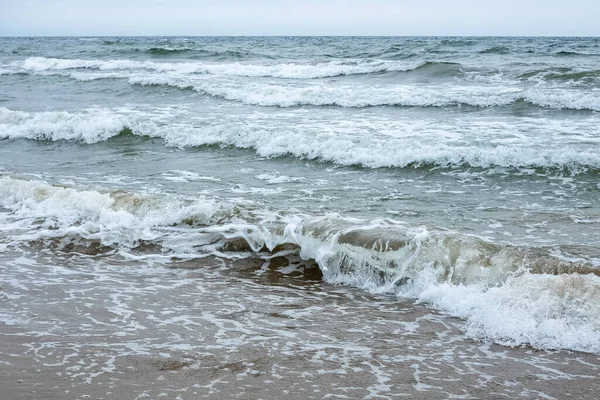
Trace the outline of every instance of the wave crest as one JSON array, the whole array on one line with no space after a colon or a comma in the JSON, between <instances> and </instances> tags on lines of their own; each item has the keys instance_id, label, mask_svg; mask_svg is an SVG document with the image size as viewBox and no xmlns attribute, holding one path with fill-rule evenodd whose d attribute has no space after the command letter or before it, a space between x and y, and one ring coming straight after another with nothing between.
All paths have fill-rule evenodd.
<instances>
[{"instance_id":1,"label":"wave crest","mask_svg":"<svg viewBox=\"0 0 600 400\"><path fill-rule=\"evenodd\" d=\"M313 63L289 63L251 64L238 62L222 64L213 63L191 62L170 63L164 62L121 60L95 60L65 59L38 57L29 57L21 65L17 65L21 71L30 71L35 72L80 69L93 69L105 71L141 70L152 71L161 73L168 72L178 74L204 74L247 77L270 77L294 79L311 79L349 75L409 71L438 64L433 62L417 63L412 63L377 60L350 60ZM171 54L183 51L185 49L173 49L155 48L154 53L159 54ZM442 66L450 63L439 63Z\"/></svg>"},{"instance_id":2,"label":"wave crest","mask_svg":"<svg viewBox=\"0 0 600 400\"><path fill-rule=\"evenodd\" d=\"M600 156L594 149L551 146L526 142L521 144L480 146L424 139L438 134L427 125L398 125L399 134L375 134L370 130L367 136L359 130L351 141L344 133L348 126L338 132L334 129L325 130L309 126L275 126L247 122L195 125L174 121L170 123L158 119L153 120L146 115L122 114L110 110L94 109L82 113L52 112L29 113L0 108L0 138L23 138L35 140L66 140L92 144L102 142L122 134L162 138L166 145L183 148L214 145L253 149L263 157L290 156L345 165L357 165L369 168L411 168L454 167L490 168L496 167L511 168L536 168L574 173L600 170ZM403 130L421 132L417 137L402 135ZM556 127L559 135L565 127ZM480 125L474 125L472 129L481 129Z\"/></svg>"},{"instance_id":3,"label":"wave crest","mask_svg":"<svg viewBox=\"0 0 600 400\"><path fill-rule=\"evenodd\" d=\"M66 76L83 82L101 79L127 79L130 84L145 86L168 86L184 90L192 89L208 96L260 106L283 107L314 106L336 106L357 108L387 106L400 107L445 107L468 106L484 108L497 107L520 107L524 104L536 107L559 109L600 111L600 96L596 90L583 90L573 87L559 88L554 85L538 87L525 87L499 82L491 82L481 85L458 85L454 82L423 83L419 85L394 83L365 84L360 81L341 81L333 84L317 79L348 75L392 73L404 73L429 77L457 77L466 75L461 64L441 62L408 63L404 62L359 60L355 61L334 61L310 64L293 63L275 64L244 64L240 63L210 64L187 62L176 63L122 60L68 60L33 57L27 59L18 69L1 69L0 74L19 74L24 73ZM574 82L595 80L598 74L595 70L563 73L558 69L558 74L536 70L519 75L518 79ZM302 85L288 82L247 80L242 77L269 77L281 79L317 80Z\"/></svg>"}]
</instances>

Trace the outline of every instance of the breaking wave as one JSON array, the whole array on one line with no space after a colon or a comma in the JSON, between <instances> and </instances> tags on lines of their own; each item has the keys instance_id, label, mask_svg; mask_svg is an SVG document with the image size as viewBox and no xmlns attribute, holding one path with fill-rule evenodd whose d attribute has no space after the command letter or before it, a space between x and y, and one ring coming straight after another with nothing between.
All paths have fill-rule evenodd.
<instances>
[{"instance_id":1,"label":"breaking wave","mask_svg":"<svg viewBox=\"0 0 600 400\"><path fill-rule=\"evenodd\" d=\"M596 91L585 91L554 88L524 88L502 85L456 85L449 83L410 85L397 84L371 85L343 83L333 85L317 81L302 86L282 84L277 82L257 82L234 79L240 76L263 76L307 79L348 74L371 73L382 68L388 72L390 67L367 65L324 64L317 68L312 66L280 64L273 66L254 66L238 64L203 66L204 72L200 72L197 65L173 64L164 64L165 72L177 70L177 74L159 73L161 67L156 67L156 63L150 62L154 72L129 71L128 62L115 61L115 65L102 72L87 73L67 70L74 68L88 68L85 63L70 67L53 70L40 69L37 73L62 75L81 81L104 79L127 79L130 84L145 86L168 86L184 90L194 90L202 94L230 101L236 101L250 105L280 107L317 106L335 106L357 108L385 106L414 107L453 107L463 105L482 108L516 106L523 104L545 108L600 111L600 94ZM440 70L440 74L449 73L457 67L453 65L438 64L433 65L423 64L410 70L417 71L421 68ZM204 75L212 69L219 69L216 73L224 75L220 80L207 79ZM3 74L24 73L4 70ZM30 71L36 71L33 65ZM192 68L184 73L185 68Z\"/></svg>"},{"instance_id":2,"label":"breaking wave","mask_svg":"<svg viewBox=\"0 0 600 400\"><path fill-rule=\"evenodd\" d=\"M544 108L600 111L600 94L593 92L572 92L554 89L524 89L483 86L420 86L400 85L376 87L347 85L334 87L316 86L295 88L276 85L255 85L249 84L244 86L205 84L192 84L166 78L140 78L129 78L130 83L142 85L166 85L186 89L193 89L204 94L251 105L284 107L307 106L338 106L352 108L387 106L416 107L444 107L464 105L483 108L509 106L524 103Z\"/></svg>"},{"instance_id":3,"label":"breaking wave","mask_svg":"<svg viewBox=\"0 0 600 400\"><path fill-rule=\"evenodd\" d=\"M559 81L593 81L600 78L600 70L575 70L571 68L552 68L548 69L543 69L530 71L522 74L518 78L530 80Z\"/></svg>"},{"instance_id":4,"label":"breaking wave","mask_svg":"<svg viewBox=\"0 0 600 400\"><path fill-rule=\"evenodd\" d=\"M213 63L191 62L172 63L147 61L119 60L97 60L63 59L39 57L30 57L18 66L18 71L29 71L33 72L54 71L77 69L92 69L105 71L140 70L159 72L168 72L178 74L205 74L248 77L269 77L299 79L311 79L347 75L407 71L430 66L437 63L413 63L386 61L362 60L352 60L311 63L289 63L267 64L230 63L222 64ZM180 52L180 48L167 51ZM452 63L439 63L443 65Z\"/></svg>"},{"instance_id":5,"label":"breaking wave","mask_svg":"<svg viewBox=\"0 0 600 400\"><path fill-rule=\"evenodd\" d=\"M59 140L76 141L89 144L103 142L126 132L133 135L162 138L166 145L183 148L215 145L249 149L253 149L263 157L291 156L306 159L331 162L341 165L358 165L369 168L396 167L466 167L487 168L494 167L517 168L526 167L565 170L575 173L600 170L600 154L593 149L551 147L525 142L513 145L481 146L440 141L423 141L420 137L404 137L396 135L360 135L351 140L341 132L313 128L313 132L304 126L270 126L245 122L202 125L196 126L184 123L169 124L143 116L132 116L101 109L94 109L84 113L52 112L31 113L11 110L0 107L0 139L17 138L55 141Z\"/></svg>"},{"instance_id":6,"label":"breaking wave","mask_svg":"<svg viewBox=\"0 0 600 400\"><path fill-rule=\"evenodd\" d=\"M452 80L434 83L427 81L417 85L409 83L388 82L366 84L361 81L341 81L334 84L318 79L340 76L391 73L413 74L417 76L457 78L464 75L462 64L443 62L426 62L416 63L366 60L307 63L254 64L236 63L162 62L122 60L86 60L31 57L18 65L0 70L0 74L60 75L81 81L89 81L105 79L126 79L131 85L152 86L168 86L184 90L194 90L207 96L259 106L282 107L317 106L337 106L355 108L387 106L404 107L445 107L468 106L483 108L498 107L519 107L524 104L536 107L555 109L600 111L600 94L594 90L584 90L567 87L558 89L552 82L591 82L599 77L597 70L573 71L567 68L536 70L520 74L517 78L534 81L542 80L548 82L548 86L523 87L512 83L491 81L483 84L458 85ZM264 81L243 79L247 77L308 80L304 85L275 80ZM468 76L481 76L484 81L491 78L471 72Z\"/></svg>"},{"instance_id":7,"label":"breaking wave","mask_svg":"<svg viewBox=\"0 0 600 400\"><path fill-rule=\"evenodd\" d=\"M400 221L351 219L335 214L318 216L278 212L257 208L251 204L233 204L216 199L202 198L189 199L164 195L149 196L121 191L103 192L51 185L43 181L17 179L5 176L0 178L0 217L5 227L5 240L16 246L44 246L53 251L83 251L87 249L114 249L124 257L194 258L212 256L232 258L271 257L294 253L318 264L327 282L354 286L378 293L389 293L412 299L464 320L465 335L477 340L485 339L508 345L529 345L539 348L561 348L600 353L600 262L598 249L585 247L523 247L489 242L476 237L445 230L410 226ZM135 250L144 247L141 253Z\"/></svg>"}]
</instances>

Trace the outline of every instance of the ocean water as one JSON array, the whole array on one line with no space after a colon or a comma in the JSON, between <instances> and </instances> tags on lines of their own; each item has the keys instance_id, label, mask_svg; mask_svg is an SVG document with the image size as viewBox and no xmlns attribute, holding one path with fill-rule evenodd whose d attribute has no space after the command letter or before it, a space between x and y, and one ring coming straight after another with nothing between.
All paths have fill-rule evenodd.
<instances>
[{"instance_id":1,"label":"ocean water","mask_svg":"<svg viewBox=\"0 0 600 400\"><path fill-rule=\"evenodd\" d=\"M135 319L141 309L162 310L161 298L175 306L184 299L204 313L205 323L215 323L218 346L232 346L236 341L228 336L240 328L247 339L262 318L247 318L245 328L227 325L192 299L189 290L177 297L178 288L191 285L212 306L232 312L256 304L291 304L286 317L346 324L344 315L351 315L356 325L377 307L385 307L388 320L401 324L407 310L452 321L462 339L503 345L600 353L600 38L237 38L102 38L0 38L0 280L5 298L0 320L6 326L31 326L32 331L66 336L79 326L95 333L113 325L115 335L131 335L161 321L200 333L200 312L172 322L164 315ZM184 345L168 335L153 343L125 344L130 352ZM24 310L55 317L56 324L29 316ZM444 343L457 335L434 339ZM89 315L105 308L107 315Z\"/></svg>"}]
</instances>

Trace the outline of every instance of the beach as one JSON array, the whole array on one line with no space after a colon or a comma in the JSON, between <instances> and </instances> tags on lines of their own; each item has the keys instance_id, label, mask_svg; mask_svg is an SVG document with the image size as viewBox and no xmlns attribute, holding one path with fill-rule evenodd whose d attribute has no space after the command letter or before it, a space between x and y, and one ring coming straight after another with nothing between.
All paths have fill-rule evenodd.
<instances>
[{"instance_id":1,"label":"beach","mask_svg":"<svg viewBox=\"0 0 600 400\"><path fill-rule=\"evenodd\" d=\"M427 399L562 398L594 399L599 391L600 356L577 352L536 350L526 346L514 348L464 339L461 321L406 301L325 284L307 274L285 275L262 267L262 262L243 261L231 264L218 260L182 264L166 270L140 270L131 264L116 268L105 265L92 266L74 257L68 268L37 266L38 284L3 291L12 306L23 308L22 320L2 329L2 386L7 399L92 398L96 399L173 398L189 399L204 398L277 399L284 395L292 399L315 398L418 398Z\"/></svg>"}]
</instances>

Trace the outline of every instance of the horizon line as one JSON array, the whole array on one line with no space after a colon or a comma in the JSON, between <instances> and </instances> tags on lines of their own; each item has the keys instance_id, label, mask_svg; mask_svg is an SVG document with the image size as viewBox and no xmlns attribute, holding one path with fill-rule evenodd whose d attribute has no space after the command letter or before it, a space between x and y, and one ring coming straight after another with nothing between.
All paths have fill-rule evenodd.
<instances>
[{"instance_id":1,"label":"horizon line","mask_svg":"<svg viewBox=\"0 0 600 400\"><path fill-rule=\"evenodd\" d=\"M454 34L442 35L434 35L430 34L418 35L360 35L342 34L320 35L282 34L247 35L239 34L230 34L219 35L215 34L195 35L176 34L160 35L121 35L123 34L109 35L105 34L99 35L80 35L76 34L60 35L4 35L0 34L0 38L71 38L75 37L90 38L119 37L155 38L160 37L252 37L303 37L307 38L312 37L343 37L382 38L405 38L426 37L430 38L441 37L453 37L457 38L464 37L489 38L587 38L600 38L600 35L520 35L503 34L497 35L483 35L479 34L471 35L458 35Z\"/></svg>"}]
</instances>

